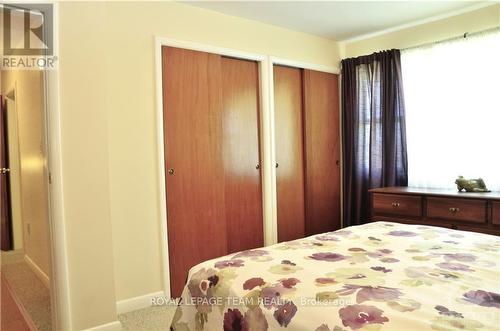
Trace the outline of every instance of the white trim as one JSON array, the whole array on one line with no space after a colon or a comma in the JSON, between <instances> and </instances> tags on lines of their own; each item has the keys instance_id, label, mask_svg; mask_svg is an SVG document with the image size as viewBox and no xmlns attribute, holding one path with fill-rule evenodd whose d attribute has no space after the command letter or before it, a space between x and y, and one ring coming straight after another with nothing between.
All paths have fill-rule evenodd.
<instances>
[{"instance_id":1,"label":"white trim","mask_svg":"<svg viewBox=\"0 0 500 331\"><path fill-rule=\"evenodd\" d=\"M350 38L337 41L339 42L350 43L372 38L375 37L390 33L425 24L449 18L491 6L497 5L500 3L496 1L486 1L464 8L453 11L443 14L437 15L423 19L395 26L390 28L384 29Z\"/></svg>"},{"instance_id":2,"label":"white trim","mask_svg":"<svg viewBox=\"0 0 500 331\"><path fill-rule=\"evenodd\" d=\"M63 186L61 133L60 92L59 83L59 69L46 71L44 76L46 93L47 140L48 156L48 169L50 169L51 181L49 192L50 196L50 248L52 264L51 276L51 296L54 330L72 330L71 306L69 282L69 271L67 249L66 226L64 216L64 199ZM53 32L54 54L59 54L59 5L58 1L52 1L53 7Z\"/></svg>"},{"instance_id":3,"label":"white trim","mask_svg":"<svg viewBox=\"0 0 500 331\"><path fill-rule=\"evenodd\" d=\"M35 274L37 276L47 289L50 289L50 280L47 274L27 255L24 255L24 259L26 263Z\"/></svg>"},{"instance_id":4,"label":"white trim","mask_svg":"<svg viewBox=\"0 0 500 331\"><path fill-rule=\"evenodd\" d=\"M157 142L158 164L159 165L158 172L159 181L158 185L159 195L159 207L161 242L162 258L163 264L162 268L163 272L163 289L166 297L170 297L170 275L169 262L168 239L167 213L166 196L166 190L165 163L163 119L163 106L162 73L162 47L165 41L161 38L156 37L155 44L155 60L156 82L156 102Z\"/></svg>"},{"instance_id":5,"label":"white trim","mask_svg":"<svg viewBox=\"0 0 500 331\"><path fill-rule=\"evenodd\" d=\"M340 74L340 69L337 67L310 63L297 61L283 58L275 57L270 56L270 63L274 64L293 67L297 68L308 69L323 72L335 74Z\"/></svg>"},{"instance_id":6,"label":"white trim","mask_svg":"<svg viewBox=\"0 0 500 331\"><path fill-rule=\"evenodd\" d=\"M264 245L269 246L277 243L277 233L276 228L277 224L276 201L276 177L274 143L274 107L271 106L274 102L273 83L273 71L268 56L266 60L259 63L260 73L260 100L261 104L260 109L260 132L262 172L261 176L262 182L263 231L264 235Z\"/></svg>"},{"instance_id":7,"label":"white trim","mask_svg":"<svg viewBox=\"0 0 500 331\"><path fill-rule=\"evenodd\" d=\"M168 254L168 226L165 181L165 166L163 112L162 66L162 46L167 46L212 53L226 56L255 61L259 63L261 102L260 112L261 126L261 139L263 168L262 177L263 205L264 239L265 245L270 245L276 242L274 238L273 224L269 224L275 220L275 213L273 209L273 204L269 205L269 193L273 197L271 173L274 163L267 158L266 154L270 155L265 143L271 140L272 135L268 132L274 128L271 126L273 113L269 112L269 100L271 99L269 95L269 73L268 56L204 44L161 37L156 36L155 39L155 61L156 83L156 102L157 136L158 175L159 181L158 187L159 191L159 208L161 235L161 244L163 267L163 285L165 296L170 298L169 252Z\"/></svg>"},{"instance_id":8,"label":"white trim","mask_svg":"<svg viewBox=\"0 0 500 331\"><path fill-rule=\"evenodd\" d=\"M117 314L122 314L141 309L148 308L152 306L152 299L159 297L165 298L163 290L158 292L152 293L140 296L122 300L116 302L117 310Z\"/></svg>"},{"instance_id":9,"label":"white trim","mask_svg":"<svg viewBox=\"0 0 500 331\"><path fill-rule=\"evenodd\" d=\"M83 330L86 331L118 331L122 330L122 326L120 322L119 320L115 321L97 326Z\"/></svg>"},{"instance_id":10,"label":"white trim","mask_svg":"<svg viewBox=\"0 0 500 331\"><path fill-rule=\"evenodd\" d=\"M237 50L219 47L211 45L188 41L184 41L175 39L160 37L156 37L156 45L173 47L191 50L204 52L216 54L226 56L249 60L258 61L262 61L266 60L266 56L258 54Z\"/></svg>"}]
</instances>

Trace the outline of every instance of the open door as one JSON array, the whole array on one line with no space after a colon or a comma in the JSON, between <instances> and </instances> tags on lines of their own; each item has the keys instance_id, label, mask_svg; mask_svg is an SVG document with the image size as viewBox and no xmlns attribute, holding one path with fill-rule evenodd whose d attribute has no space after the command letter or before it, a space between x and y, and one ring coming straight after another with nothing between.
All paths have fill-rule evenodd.
<instances>
[{"instance_id":1,"label":"open door","mask_svg":"<svg viewBox=\"0 0 500 331\"><path fill-rule=\"evenodd\" d=\"M3 98L0 95L0 204L1 202L0 211L0 224L1 240L0 244L3 251L12 250L12 223L10 203L9 178L9 170L8 147L6 111Z\"/></svg>"}]
</instances>

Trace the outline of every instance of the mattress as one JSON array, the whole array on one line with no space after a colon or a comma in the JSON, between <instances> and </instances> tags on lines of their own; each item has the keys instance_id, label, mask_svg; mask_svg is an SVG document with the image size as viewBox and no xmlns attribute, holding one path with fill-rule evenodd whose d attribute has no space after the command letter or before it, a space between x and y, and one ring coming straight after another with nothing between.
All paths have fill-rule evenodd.
<instances>
[{"instance_id":1,"label":"mattress","mask_svg":"<svg viewBox=\"0 0 500 331\"><path fill-rule=\"evenodd\" d=\"M202 263L192 268L171 326L175 330L305 330L328 331L355 330L381 330L414 331L428 330L449 331L454 330L483 331L500 329L500 237L434 227L383 222L375 222L271 246L237 253Z\"/></svg>"}]
</instances>

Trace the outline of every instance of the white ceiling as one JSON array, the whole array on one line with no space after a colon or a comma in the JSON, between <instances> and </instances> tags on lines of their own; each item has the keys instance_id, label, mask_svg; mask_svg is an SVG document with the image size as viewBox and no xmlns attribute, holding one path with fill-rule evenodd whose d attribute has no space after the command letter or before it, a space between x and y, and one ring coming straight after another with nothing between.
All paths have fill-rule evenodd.
<instances>
[{"instance_id":1,"label":"white ceiling","mask_svg":"<svg viewBox=\"0 0 500 331\"><path fill-rule=\"evenodd\" d=\"M485 2L471 1L185 1L185 3L230 15L258 21L339 41L358 37L364 35L427 19L436 16L446 15L451 13L463 11L469 8L485 5Z\"/></svg>"}]
</instances>

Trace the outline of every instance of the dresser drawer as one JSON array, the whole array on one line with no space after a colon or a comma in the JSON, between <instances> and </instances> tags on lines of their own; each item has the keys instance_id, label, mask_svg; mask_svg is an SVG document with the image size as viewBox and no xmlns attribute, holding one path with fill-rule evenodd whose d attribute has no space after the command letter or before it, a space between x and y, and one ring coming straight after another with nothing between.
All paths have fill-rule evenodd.
<instances>
[{"instance_id":1,"label":"dresser drawer","mask_svg":"<svg viewBox=\"0 0 500 331\"><path fill-rule=\"evenodd\" d=\"M500 202L493 202L492 205L492 223L496 225L500 225Z\"/></svg>"},{"instance_id":2,"label":"dresser drawer","mask_svg":"<svg viewBox=\"0 0 500 331\"><path fill-rule=\"evenodd\" d=\"M386 214L393 215L401 217L409 216L418 218L422 216L422 198L419 196L399 195L393 194L383 194L373 193L373 210L374 214Z\"/></svg>"},{"instance_id":3,"label":"dresser drawer","mask_svg":"<svg viewBox=\"0 0 500 331\"><path fill-rule=\"evenodd\" d=\"M461 221L479 223L486 223L486 210L487 202L481 200L461 199L441 198L429 197L427 200L427 218L436 218Z\"/></svg>"}]
</instances>

